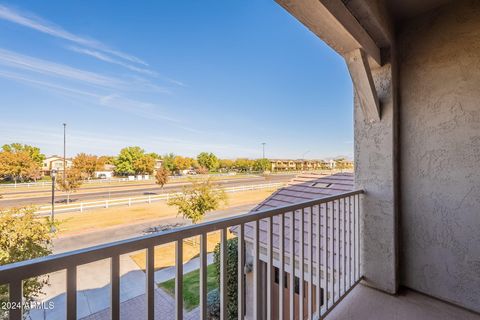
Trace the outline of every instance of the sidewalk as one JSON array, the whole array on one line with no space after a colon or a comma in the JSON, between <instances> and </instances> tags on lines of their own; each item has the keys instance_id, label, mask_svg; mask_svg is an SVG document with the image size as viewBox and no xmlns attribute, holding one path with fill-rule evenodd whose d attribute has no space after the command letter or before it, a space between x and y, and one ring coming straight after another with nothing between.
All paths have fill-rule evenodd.
<instances>
[{"instance_id":1,"label":"sidewalk","mask_svg":"<svg viewBox=\"0 0 480 320\"><path fill-rule=\"evenodd\" d=\"M77 318L100 319L110 319L110 275L109 271L110 263L107 259L102 261L78 267L77 274L78 278L77 287ZM138 314L145 311L145 292L146 276L131 259L128 254L120 257L121 264L120 297L122 314L125 313L125 319L139 319ZM32 310L29 315L31 320L44 319L65 319L65 271L50 274L50 286L46 288L44 298L40 300L47 303L54 302L54 308L47 310ZM172 297L160 289L156 289L156 313L163 314L173 314L175 305ZM156 284L175 278L175 267L171 267L155 272L155 280ZM199 268L199 258L195 258L184 264L184 274ZM213 263L213 254L209 253L207 257L208 264ZM127 317L132 314L132 318Z\"/></svg>"}]
</instances>

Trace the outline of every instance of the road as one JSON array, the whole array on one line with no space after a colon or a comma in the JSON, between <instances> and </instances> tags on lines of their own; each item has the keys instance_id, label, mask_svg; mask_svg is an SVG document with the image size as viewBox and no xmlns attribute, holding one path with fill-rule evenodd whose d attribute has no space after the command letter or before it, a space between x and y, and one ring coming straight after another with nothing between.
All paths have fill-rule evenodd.
<instances>
[{"instance_id":1,"label":"road","mask_svg":"<svg viewBox=\"0 0 480 320\"><path fill-rule=\"evenodd\" d=\"M174 216L157 220L125 225L117 226L91 232L87 232L77 235L62 237L53 240L53 250L55 254L79 249L97 245L110 242L118 241L143 235L148 228L159 226L178 224L186 225L190 223L182 217ZM257 205L255 204L242 205L212 212L206 214L204 221L209 221L241 214L247 212Z\"/></svg>"},{"instance_id":2,"label":"road","mask_svg":"<svg viewBox=\"0 0 480 320\"><path fill-rule=\"evenodd\" d=\"M129 186L118 186L107 188L103 186L93 190L90 189L86 190L82 189L70 196L70 202L77 202L91 200L103 200L111 198L122 198L138 196L151 195L181 191L184 186L190 184L187 182L185 183L172 183L165 185L163 189L154 184ZM14 199L11 194L5 195L3 199L0 199L0 208L16 207L23 206L46 204L50 203L51 197L49 194L44 192L39 195L31 192L24 194L16 194ZM241 179L223 180L215 181L215 183L223 187L230 187L257 184L266 183L276 183L289 181L294 175L289 174L283 175L274 175L268 176L268 181L263 176ZM67 195L59 192L56 195L56 203L66 203Z\"/></svg>"}]
</instances>

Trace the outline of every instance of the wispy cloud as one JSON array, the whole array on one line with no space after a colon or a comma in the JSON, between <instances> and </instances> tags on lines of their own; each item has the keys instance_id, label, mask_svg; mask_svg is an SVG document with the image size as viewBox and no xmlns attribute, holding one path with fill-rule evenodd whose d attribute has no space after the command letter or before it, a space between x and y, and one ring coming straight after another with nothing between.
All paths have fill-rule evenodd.
<instances>
[{"instance_id":1,"label":"wispy cloud","mask_svg":"<svg viewBox=\"0 0 480 320\"><path fill-rule=\"evenodd\" d=\"M67 49L85 55L90 56L102 61L122 66L132 71L152 76L156 76L159 75L155 72L144 68L140 68L135 66L113 58L101 52L85 48L81 48L76 46L68 46Z\"/></svg>"},{"instance_id":2,"label":"wispy cloud","mask_svg":"<svg viewBox=\"0 0 480 320\"><path fill-rule=\"evenodd\" d=\"M10 67L21 69L46 75L59 77L83 82L87 84L112 88L120 86L123 83L117 79L112 78L88 71L75 68L62 64L60 64L19 54L8 50L0 49L0 64Z\"/></svg>"},{"instance_id":3,"label":"wispy cloud","mask_svg":"<svg viewBox=\"0 0 480 320\"><path fill-rule=\"evenodd\" d=\"M172 126L189 131L193 131L195 130L182 124L181 121L158 112L158 109L162 109L161 107L155 104L124 97L119 94L101 94L96 92L70 87L66 85L62 85L41 79L36 79L30 76L4 70L0 70L0 77L21 82L38 87L54 90L75 99L79 97L90 99L88 101L93 104L114 109L132 114L136 116L151 120L157 120L170 122Z\"/></svg>"},{"instance_id":4,"label":"wispy cloud","mask_svg":"<svg viewBox=\"0 0 480 320\"><path fill-rule=\"evenodd\" d=\"M20 12L4 5L0 5L0 18L25 27L30 28L49 35L69 41L110 54L122 59L135 63L147 66L148 64L139 58L129 54L116 50L110 48L101 42L74 34L65 30L59 26L44 20L32 14Z\"/></svg>"}]
</instances>

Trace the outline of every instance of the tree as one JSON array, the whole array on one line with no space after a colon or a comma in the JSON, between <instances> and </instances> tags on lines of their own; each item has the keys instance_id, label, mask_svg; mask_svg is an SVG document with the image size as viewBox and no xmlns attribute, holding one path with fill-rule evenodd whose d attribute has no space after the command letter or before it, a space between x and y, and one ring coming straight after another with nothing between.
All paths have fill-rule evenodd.
<instances>
[{"instance_id":1,"label":"tree","mask_svg":"<svg viewBox=\"0 0 480 320\"><path fill-rule=\"evenodd\" d=\"M193 166L194 160L194 159L188 157L176 156L175 157L173 161L174 165L174 167L176 171L189 169Z\"/></svg>"},{"instance_id":2,"label":"tree","mask_svg":"<svg viewBox=\"0 0 480 320\"><path fill-rule=\"evenodd\" d=\"M158 154L154 152L151 152L147 154L146 155L151 157L156 160L157 159L163 159L161 158L163 157Z\"/></svg>"},{"instance_id":3,"label":"tree","mask_svg":"<svg viewBox=\"0 0 480 320\"><path fill-rule=\"evenodd\" d=\"M5 151L14 153L23 151L27 152L30 158L40 166L42 165L43 160L45 160L45 155L41 153L39 148L24 144L23 145L19 143L13 143L11 144L6 144L2 146L2 150Z\"/></svg>"},{"instance_id":4,"label":"tree","mask_svg":"<svg viewBox=\"0 0 480 320\"><path fill-rule=\"evenodd\" d=\"M46 256L52 253L51 247L53 238L55 235L51 230L56 230L53 223L47 218L40 218L34 214L34 208L16 208L3 211L0 210L0 241L0 265L12 263L36 258ZM30 278L23 281L23 296L27 305L42 293L42 287L48 283L48 278ZM9 301L8 291L6 286L0 286L0 305Z\"/></svg>"},{"instance_id":5,"label":"tree","mask_svg":"<svg viewBox=\"0 0 480 320\"><path fill-rule=\"evenodd\" d=\"M214 187L210 179L200 182L196 181L192 181L192 184L183 188L183 192L168 201L168 205L172 206L176 206L178 210L178 214L182 214L184 218L190 219L194 224L202 220L205 214L210 211L218 209L223 202L224 205L227 201L227 197L224 191Z\"/></svg>"},{"instance_id":6,"label":"tree","mask_svg":"<svg viewBox=\"0 0 480 320\"><path fill-rule=\"evenodd\" d=\"M234 166L234 160L228 159L220 159L219 162L219 168L225 171L231 170Z\"/></svg>"},{"instance_id":7,"label":"tree","mask_svg":"<svg viewBox=\"0 0 480 320\"><path fill-rule=\"evenodd\" d=\"M170 175L171 174L169 170L163 167L160 167L156 172L155 179L156 177L156 184L160 185L161 189L167 183Z\"/></svg>"},{"instance_id":8,"label":"tree","mask_svg":"<svg viewBox=\"0 0 480 320\"><path fill-rule=\"evenodd\" d=\"M83 182L83 179L82 174L79 170L75 169L70 169L66 171L65 179L60 179L56 180L56 183L59 189L67 193L67 203L71 202L70 201L70 197L71 193L75 192L79 189Z\"/></svg>"},{"instance_id":9,"label":"tree","mask_svg":"<svg viewBox=\"0 0 480 320\"><path fill-rule=\"evenodd\" d=\"M213 171L216 170L219 166L219 161L217 157L212 153L202 152L197 157L198 164L202 167L206 167L209 171Z\"/></svg>"},{"instance_id":10,"label":"tree","mask_svg":"<svg viewBox=\"0 0 480 320\"><path fill-rule=\"evenodd\" d=\"M163 161L162 166L169 170L171 172L172 172L176 171L175 164L174 165L175 154L171 153L167 154L165 154L162 158Z\"/></svg>"},{"instance_id":11,"label":"tree","mask_svg":"<svg viewBox=\"0 0 480 320\"><path fill-rule=\"evenodd\" d=\"M246 172L251 171L254 163L254 161L249 159L240 158L235 160L235 167L238 171L242 172Z\"/></svg>"},{"instance_id":12,"label":"tree","mask_svg":"<svg viewBox=\"0 0 480 320\"><path fill-rule=\"evenodd\" d=\"M85 179L89 179L94 177L95 172L103 168L104 164L101 163L100 159L96 156L83 153L79 153L73 160L73 168L81 172Z\"/></svg>"},{"instance_id":13,"label":"tree","mask_svg":"<svg viewBox=\"0 0 480 320\"><path fill-rule=\"evenodd\" d=\"M98 158L98 163L100 167L99 169L101 170L103 169L105 165L109 164L110 165L114 165L116 160L114 156L101 156L99 157Z\"/></svg>"},{"instance_id":14,"label":"tree","mask_svg":"<svg viewBox=\"0 0 480 320\"><path fill-rule=\"evenodd\" d=\"M37 159L32 158L31 151L25 150L20 150L11 148L7 148L6 149L4 145L3 151L0 151L0 178L11 180L15 182L19 181L34 180L41 178L41 172L40 165Z\"/></svg>"},{"instance_id":15,"label":"tree","mask_svg":"<svg viewBox=\"0 0 480 320\"><path fill-rule=\"evenodd\" d=\"M145 151L141 148L137 146L127 147L122 149L119 154L115 162L115 172L120 175L127 175L136 173L135 166L135 162L139 159L145 156Z\"/></svg>"},{"instance_id":16,"label":"tree","mask_svg":"<svg viewBox=\"0 0 480 320\"><path fill-rule=\"evenodd\" d=\"M154 172L155 164L155 159L148 155L144 155L134 161L133 167L135 174L151 174Z\"/></svg>"},{"instance_id":17,"label":"tree","mask_svg":"<svg viewBox=\"0 0 480 320\"><path fill-rule=\"evenodd\" d=\"M264 172L269 170L271 169L271 165L270 160L269 160L265 158L261 158L263 159L258 159L254 161L253 168L256 171Z\"/></svg>"}]
</instances>

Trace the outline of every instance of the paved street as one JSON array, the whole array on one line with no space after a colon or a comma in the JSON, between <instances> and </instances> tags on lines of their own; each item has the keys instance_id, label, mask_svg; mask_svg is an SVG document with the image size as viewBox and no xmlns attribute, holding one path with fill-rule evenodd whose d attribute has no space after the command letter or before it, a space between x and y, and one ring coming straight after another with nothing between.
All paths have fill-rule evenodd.
<instances>
[{"instance_id":1,"label":"paved street","mask_svg":"<svg viewBox=\"0 0 480 320\"><path fill-rule=\"evenodd\" d=\"M91 200L103 200L113 198L123 198L127 197L151 195L181 191L183 186L189 183L176 183L166 184L163 189L152 183L148 186L142 185L138 186L134 185L126 186L113 186L109 188L102 187L93 189L80 190L70 196L71 202L77 202ZM40 196L33 195L38 191L34 191L30 193L22 192L20 198L18 194L12 199L13 194L6 194L3 199L0 199L0 208L15 206L14 207L43 204L48 204L51 200L49 193L44 193ZM265 183L270 183L287 182L294 176L290 174L280 175L270 175L267 182L265 177L252 177L243 179L221 180L214 182L223 187L231 187ZM57 191L56 198L56 203L66 202L67 196Z\"/></svg>"}]
</instances>

